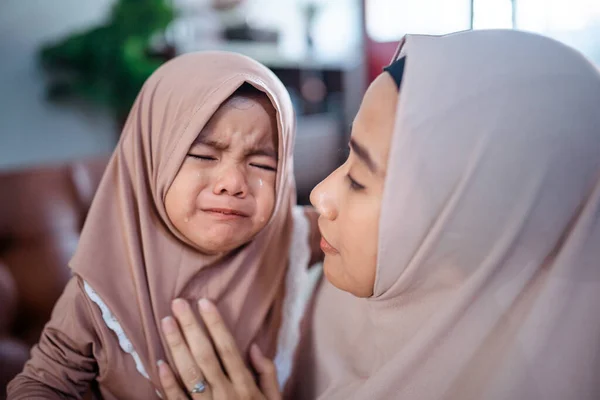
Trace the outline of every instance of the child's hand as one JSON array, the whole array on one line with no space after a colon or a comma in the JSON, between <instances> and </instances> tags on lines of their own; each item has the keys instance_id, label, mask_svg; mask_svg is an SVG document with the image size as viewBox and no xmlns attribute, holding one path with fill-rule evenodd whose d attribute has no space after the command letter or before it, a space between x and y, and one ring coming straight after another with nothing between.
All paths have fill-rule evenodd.
<instances>
[{"instance_id":1,"label":"child's hand","mask_svg":"<svg viewBox=\"0 0 600 400\"><path fill-rule=\"evenodd\" d=\"M276 371L272 361L263 356L257 345L251 347L251 360L260 377L260 389L256 384L252 374L246 367L233 338L215 306L207 300L201 300L198 305L203 320L211 337L207 337L196 320L189 304L184 300L178 299L173 302L172 309L177 320L167 316L162 322L162 329L177 369L186 387L182 389L169 366L163 362L158 362L159 374L164 393L169 400L187 399L189 395L193 399L256 399L277 400L281 399L277 381Z\"/></svg>"}]
</instances>

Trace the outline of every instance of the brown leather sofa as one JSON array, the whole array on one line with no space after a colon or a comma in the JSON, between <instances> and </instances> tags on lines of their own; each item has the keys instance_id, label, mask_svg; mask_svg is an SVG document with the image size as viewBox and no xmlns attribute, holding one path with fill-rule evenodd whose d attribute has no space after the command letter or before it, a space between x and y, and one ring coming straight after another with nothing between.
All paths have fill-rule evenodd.
<instances>
[{"instance_id":1,"label":"brown leather sofa","mask_svg":"<svg viewBox=\"0 0 600 400\"><path fill-rule=\"evenodd\" d=\"M44 325L49 318L54 304L70 277L68 262L75 249L84 220L108 160L105 156L59 165L14 171L0 172L0 399L4 398L6 385L22 368L29 355L29 348L37 342Z\"/></svg>"},{"instance_id":2,"label":"brown leather sofa","mask_svg":"<svg viewBox=\"0 0 600 400\"><path fill-rule=\"evenodd\" d=\"M0 400L5 397L6 385L22 368L29 355L30 347L37 342L44 326L48 320L54 305L71 275L68 263L75 250L85 218L109 157L105 156L76 161L60 165L46 166L4 172L0 171ZM308 147L311 137L307 137L304 144L300 139L296 147L299 156L296 161L298 196L301 203L306 204L310 190L335 164L335 159L328 161L326 151L320 157ZM307 158L317 161L309 167Z\"/></svg>"}]
</instances>

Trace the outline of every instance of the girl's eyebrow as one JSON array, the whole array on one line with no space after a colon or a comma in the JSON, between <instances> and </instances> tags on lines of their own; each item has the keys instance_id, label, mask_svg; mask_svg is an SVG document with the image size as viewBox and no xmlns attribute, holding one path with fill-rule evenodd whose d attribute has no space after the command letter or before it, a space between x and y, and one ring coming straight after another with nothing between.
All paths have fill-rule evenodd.
<instances>
[{"instance_id":1,"label":"girl's eyebrow","mask_svg":"<svg viewBox=\"0 0 600 400\"><path fill-rule=\"evenodd\" d=\"M229 144L224 142L221 142L217 140L204 138L205 137L200 137L195 140L194 145L200 144L208 146L220 151L224 151L228 149L229 148Z\"/></svg>"},{"instance_id":2,"label":"girl's eyebrow","mask_svg":"<svg viewBox=\"0 0 600 400\"><path fill-rule=\"evenodd\" d=\"M246 154L249 156L265 156L275 159L273 160L278 160L277 152L269 146L268 147L260 146L256 146L247 150Z\"/></svg>"},{"instance_id":3,"label":"girl's eyebrow","mask_svg":"<svg viewBox=\"0 0 600 400\"><path fill-rule=\"evenodd\" d=\"M254 145L244 151L247 156L265 156L273 158L274 160L278 160L277 151L268 146ZM225 151L229 149L229 144L227 143L212 139L199 137L195 142L195 145L199 144L211 147L218 151Z\"/></svg>"}]
</instances>

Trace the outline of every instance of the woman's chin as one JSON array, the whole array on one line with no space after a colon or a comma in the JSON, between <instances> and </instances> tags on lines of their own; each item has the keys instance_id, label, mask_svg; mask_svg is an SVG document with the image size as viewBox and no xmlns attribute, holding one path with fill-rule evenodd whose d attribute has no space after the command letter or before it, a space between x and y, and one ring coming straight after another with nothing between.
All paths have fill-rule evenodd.
<instances>
[{"instance_id":1,"label":"woman's chin","mask_svg":"<svg viewBox=\"0 0 600 400\"><path fill-rule=\"evenodd\" d=\"M325 255L323 263L323 271L326 278L332 285L339 289L345 291L349 291L344 286L339 278L339 266L335 265L334 261L332 260L330 256Z\"/></svg>"},{"instance_id":2,"label":"woman's chin","mask_svg":"<svg viewBox=\"0 0 600 400\"><path fill-rule=\"evenodd\" d=\"M373 293L372 289L373 285L352 284L353 281L346 275L345 275L341 265L339 259L333 259L333 260L326 255L323 264L323 271L326 279L334 286L338 289L349 293L360 298L366 298L371 297Z\"/></svg>"}]
</instances>

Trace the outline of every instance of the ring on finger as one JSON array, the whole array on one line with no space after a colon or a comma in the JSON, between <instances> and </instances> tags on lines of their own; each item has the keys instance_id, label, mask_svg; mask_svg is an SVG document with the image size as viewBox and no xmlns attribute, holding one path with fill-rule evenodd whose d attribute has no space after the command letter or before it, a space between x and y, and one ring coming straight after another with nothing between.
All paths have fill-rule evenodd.
<instances>
[{"instance_id":1,"label":"ring on finger","mask_svg":"<svg viewBox=\"0 0 600 400\"><path fill-rule=\"evenodd\" d=\"M208 385L206 381L202 380L200 381L198 381L193 387L190 392L192 394L197 394L204 393L206 390Z\"/></svg>"}]
</instances>

